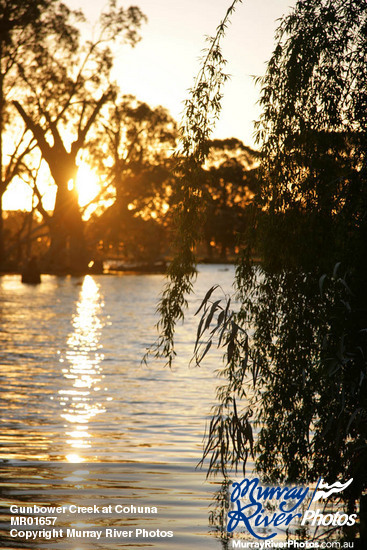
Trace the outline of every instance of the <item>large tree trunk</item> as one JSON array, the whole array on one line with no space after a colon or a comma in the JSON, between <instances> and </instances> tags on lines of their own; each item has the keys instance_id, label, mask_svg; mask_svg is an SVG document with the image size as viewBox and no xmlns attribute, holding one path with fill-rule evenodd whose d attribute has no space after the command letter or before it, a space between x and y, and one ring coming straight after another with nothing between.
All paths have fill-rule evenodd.
<instances>
[{"instance_id":1,"label":"large tree trunk","mask_svg":"<svg viewBox=\"0 0 367 550\"><path fill-rule=\"evenodd\" d=\"M69 153L67 150L57 128L57 120L53 121L45 114L48 124L47 128L43 127L29 116L18 101L12 102L23 119L28 129L32 131L43 157L47 163L57 188L55 208L52 216L47 222L50 228L51 245L48 253L46 269L55 272L80 273L85 272L88 266L88 254L84 234L84 226L78 202L78 198L75 186L75 178L77 170L76 159L79 150L83 147L88 131L95 120L101 108L108 98L110 92L103 94L93 109L86 123L82 126L83 113L79 122L78 137L72 144ZM52 132L53 142L52 146L46 138L47 130Z\"/></svg>"},{"instance_id":2,"label":"large tree trunk","mask_svg":"<svg viewBox=\"0 0 367 550\"><path fill-rule=\"evenodd\" d=\"M88 262L88 253L85 240L84 231L84 224L81 215L78 203L78 197L75 189L68 189L68 185L67 181L59 182L56 178L54 173L53 175L57 185L57 192L55 206L53 214L50 220L50 235L51 239L50 248L47 255L47 269L53 272L78 273L82 273L87 270Z\"/></svg>"},{"instance_id":3,"label":"large tree trunk","mask_svg":"<svg viewBox=\"0 0 367 550\"><path fill-rule=\"evenodd\" d=\"M69 273L74 274L86 272L88 265L88 253L84 233L84 225L78 202L78 195L74 185L77 168L75 161L75 156L65 151L64 147L56 147L51 151L49 151L47 159L51 174L57 187L56 199L53 214L47 219L50 230L50 247L46 259L46 270L56 273Z\"/></svg>"}]
</instances>

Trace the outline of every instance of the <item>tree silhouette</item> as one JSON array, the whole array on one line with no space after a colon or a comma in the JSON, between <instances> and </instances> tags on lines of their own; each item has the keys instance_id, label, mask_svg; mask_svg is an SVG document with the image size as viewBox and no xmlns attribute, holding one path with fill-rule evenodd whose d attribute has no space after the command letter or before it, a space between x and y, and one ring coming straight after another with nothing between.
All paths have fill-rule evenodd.
<instances>
[{"instance_id":1,"label":"tree silhouette","mask_svg":"<svg viewBox=\"0 0 367 550\"><path fill-rule=\"evenodd\" d=\"M223 140L213 140L209 142L209 152L202 175L203 181L203 192L206 205L205 210L204 232L209 258L211 258L214 246L220 247L220 256L222 260L226 260L228 251L234 252L237 245L239 235L244 232L247 220L246 210L254 194L257 190L257 179L258 153L243 144L240 140L234 138Z\"/></svg>"},{"instance_id":2,"label":"tree silhouette","mask_svg":"<svg viewBox=\"0 0 367 550\"><path fill-rule=\"evenodd\" d=\"M11 107L11 100L14 88L20 85L18 67L19 63L27 63L28 53L38 46L50 33L55 31L54 22L58 12L59 2L54 0L1 0L0 5L0 266L4 263L3 209L2 202L3 196L9 185L22 169L22 161L32 147L31 141L22 129L17 133L20 135L14 137L14 145L10 146L11 139L8 139L4 148L4 134L10 126L14 126L14 114Z\"/></svg>"},{"instance_id":3,"label":"tree silhouette","mask_svg":"<svg viewBox=\"0 0 367 550\"><path fill-rule=\"evenodd\" d=\"M138 8L118 8L115 1L111 0L107 11L100 15L97 38L91 41L85 40L74 24L73 13L60 4L57 20L57 32L48 34L46 42L40 43L28 54L27 63L17 65L23 84L21 98L13 102L27 127L32 133L43 158L47 163L57 188L54 212L45 220L49 227L51 242L47 264L48 269L62 271L84 271L89 260L84 237L84 229L75 184L78 154L85 146L88 135L103 107L114 96L115 90L111 82L110 73L113 64L112 43L119 39L133 46L138 39L137 31L144 17Z\"/></svg>"},{"instance_id":4,"label":"tree silhouette","mask_svg":"<svg viewBox=\"0 0 367 550\"><path fill-rule=\"evenodd\" d=\"M366 98L367 70L365 64L367 4L352 1L320 2L298 2L292 13L282 21L277 33L277 42L265 76L261 81L263 113L258 126L258 139L263 141L262 184L257 200L254 229L249 237L249 248L257 250L262 258L261 272L255 275L249 256L238 273L237 284L242 296L241 326L251 327L254 333L251 351L262 397L257 418L262 425L258 440L259 466L269 477L307 479L322 475L329 478L354 477L354 482L347 496L352 507L356 497L362 494L367 482L362 466L367 456L366 390L365 386L367 306L365 288L367 278L366 249Z\"/></svg>"},{"instance_id":5,"label":"tree silhouette","mask_svg":"<svg viewBox=\"0 0 367 550\"><path fill-rule=\"evenodd\" d=\"M239 311L231 311L230 302L217 299L215 286L209 290L202 305L194 359L200 364L213 344L225 347L225 364L220 374L225 383L218 389L218 404L209 427L204 458L210 458L209 469L225 471L227 467L245 462L249 453L257 451L257 466L268 480L311 480L321 475L331 480L354 478L354 482L344 494L351 509L366 489L367 428L366 375L367 340L366 259L367 200L366 189L366 133L367 79L366 51L367 4L351 0L297 2L295 9L281 22L276 37L276 45L263 80L261 98L263 113L257 127L262 157L258 192L255 199L242 257L236 272L236 285ZM179 271L175 263L160 306L162 333L157 348L171 363L174 352L173 337L175 321L183 315L185 293L191 289L188 279L194 268ZM187 223L179 228L178 240L191 244L197 237L197 228ZM365 537L365 507L361 502L361 536ZM188 179L187 194L197 188L194 179ZM260 428L255 444L251 427L254 423ZM257 267L252 260L254 253L262 259ZM192 203L187 200L181 208L187 212ZM204 86L211 87L208 77ZM206 147L204 139L198 147Z\"/></svg>"},{"instance_id":6,"label":"tree silhouette","mask_svg":"<svg viewBox=\"0 0 367 550\"><path fill-rule=\"evenodd\" d=\"M162 223L163 214L168 205L171 183L172 153L176 145L177 133L176 123L166 110L162 107L153 108L131 96L124 96L117 99L110 105L95 141L93 148L100 161L100 172L105 175L106 185L113 186L115 197L114 203L96 221L97 231L105 246L111 245L123 247L125 255L138 257L141 246L143 256L152 258L160 252L158 233L162 234L157 226L157 222ZM148 237L149 246L144 246L142 241L147 242ZM150 235L144 235L143 226ZM157 237L151 242L153 233Z\"/></svg>"}]
</instances>

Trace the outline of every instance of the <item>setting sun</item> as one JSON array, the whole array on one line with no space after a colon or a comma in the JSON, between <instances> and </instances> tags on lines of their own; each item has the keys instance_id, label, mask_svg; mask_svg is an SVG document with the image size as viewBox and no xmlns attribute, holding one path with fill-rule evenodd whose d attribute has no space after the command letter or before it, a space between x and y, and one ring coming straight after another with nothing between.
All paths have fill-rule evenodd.
<instances>
[{"instance_id":1,"label":"setting sun","mask_svg":"<svg viewBox=\"0 0 367 550\"><path fill-rule=\"evenodd\" d=\"M81 163L78 169L76 180L76 186L78 194L79 200L79 205L82 207L86 205L94 199L98 194L101 190L98 176L86 163Z\"/></svg>"}]
</instances>

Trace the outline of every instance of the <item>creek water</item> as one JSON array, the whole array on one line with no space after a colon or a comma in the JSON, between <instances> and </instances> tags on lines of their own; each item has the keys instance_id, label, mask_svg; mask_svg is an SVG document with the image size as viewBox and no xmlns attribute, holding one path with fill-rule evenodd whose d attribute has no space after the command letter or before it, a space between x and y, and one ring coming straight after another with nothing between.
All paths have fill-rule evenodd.
<instances>
[{"instance_id":1,"label":"creek water","mask_svg":"<svg viewBox=\"0 0 367 550\"><path fill-rule=\"evenodd\" d=\"M193 315L205 293L214 284L220 284L224 292L231 293L234 271L230 265L201 266L185 324L178 329L176 340L177 359L171 370L160 362L150 361L148 366L140 364L146 349L155 339L156 305L163 283L162 275L89 275L82 278L44 276L41 285L34 287L21 284L19 276L7 275L0 278L0 316L1 374L0 397L1 423L0 448L1 548L113 548L222 548L226 544L209 524L211 501L220 485L220 480L207 480L205 470L197 470L196 466L201 457L205 424L215 399L215 389L218 383L215 372L221 360L219 353L211 355L203 367L189 367L196 333L197 320ZM107 513L68 515L70 511L58 518L54 528L65 530L72 525L82 531L101 529L103 535L98 541L82 536L26 539L24 535L10 536L11 520L10 505L27 506L90 506L98 503ZM151 511L114 513L115 506L132 506L150 507ZM106 529L131 530L132 535L108 537ZM172 532L173 536L158 536L158 532ZM25 531L34 529L34 525L27 525Z\"/></svg>"}]
</instances>

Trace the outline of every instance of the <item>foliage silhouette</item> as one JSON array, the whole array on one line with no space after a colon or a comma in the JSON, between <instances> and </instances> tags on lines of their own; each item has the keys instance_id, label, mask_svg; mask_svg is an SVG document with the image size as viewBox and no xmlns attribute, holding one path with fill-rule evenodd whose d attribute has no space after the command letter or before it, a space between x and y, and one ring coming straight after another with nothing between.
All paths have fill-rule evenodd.
<instances>
[{"instance_id":1,"label":"foliage silhouette","mask_svg":"<svg viewBox=\"0 0 367 550\"><path fill-rule=\"evenodd\" d=\"M213 344L225 348L224 365L219 374L225 383L218 389L218 401L208 433L204 457L209 458L209 470L226 472L227 467L244 463L253 446L252 424L259 428L254 447L258 468L268 480L310 481L321 475L329 480L355 478L345 495L351 510L366 489L367 425L366 359L367 355L366 245L367 211L366 178L367 4L350 0L309 0L297 2L296 7L280 24L276 37L276 45L265 76L260 80L262 115L257 125L257 138L262 147L259 186L243 239L243 252L236 272L237 310L232 312L228 300L217 299L214 288L205 296L194 357L199 365ZM160 305L163 353L170 363L174 354L173 338L174 320L183 316L184 293L191 290L187 269L179 271L182 263L172 265L171 281ZM186 251L191 250L198 237L197 223L192 227L196 215L199 220L200 206L183 200L187 216L179 227L178 235ZM185 193L195 190L195 177L189 174ZM205 136L200 135L200 151L205 151ZM253 264L254 255L261 257L260 265ZM365 518L361 517L362 533Z\"/></svg>"},{"instance_id":2,"label":"foliage silhouette","mask_svg":"<svg viewBox=\"0 0 367 550\"><path fill-rule=\"evenodd\" d=\"M55 32L55 23L60 3L56 0L1 0L0 5L0 265L4 266L5 258L3 224L3 206L2 202L3 196L8 187L15 177L23 172L23 160L27 153L35 146L22 128L16 133L12 145L10 139L4 139L7 129L16 126L10 100L13 89L20 84L18 64L28 62L28 52L36 48L51 32Z\"/></svg>"},{"instance_id":3,"label":"foliage silhouette","mask_svg":"<svg viewBox=\"0 0 367 550\"><path fill-rule=\"evenodd\" d=\"M146 361L150 353L154 352L156 357L163 356L170 367L175 356L174 341L174 332L176 323L183 318L187 303L186 296L192 291L194 278L196 274L196 262L193 249L200 236L201 222L203 218L202 199L202 166L208 154L208 140L211 134L215 120L219 115L221 109L222 87L229 77L224 71L226 62L222 54L220 44L235 8L241 0L234 0L229 7L223 20L218 27L215 36L208 38L208 48L205 50L201 68L190 92L189 98L185 103L184 120L180 129L181 139L177 154L178 160L175 173L176 176L171 205L177 238L174 242L174 257L168 269L168 280L157 308L160 318L158 325L160 336L142 360Z\"/></svg>"},{"instance_id":4,"label":"foliage silhouette","mask_svg":"<svg viewBox=\"0 0 367 550\"><path fill-rule=\"evenodd\" d=\"M162 107L153 108L131 96L122 96L115 99L104 114L103 124L93 140L92 148L95 159L99 159L99 172L104 175L106 186L113 188L114 202L104 213L94 220L93 233L107 251L111 246L115 252L118 248L121 255L134 260L141 259L150 260L157 259L162 251L164 227L164 214L167 209L172 182L171 170L172 166L172 153L176 145L177 135L176 123L166 110Z\"/></svg>"},{"instance_id":5,"label":"foliage silhouette","mask_svg":"<svg viewBox=\"0 0 367 550\"><path fill-rule=\"evenodd\" d=\"M219 248L219 255L222 261L226 261L228 252L233 256L237 245L238 235L244 231L247 219L246 210L251 201L254 194L257 190L257 171L259 156L257 152L246 146L238 139L233 138L224 140L210 140L208 155L201 177L203 181L202 189L205 206L204 236L206 243L208 258L212 260L214 247Z\"/></svg>"},{"instance_id":6,"label":"foliage silhouette","mask_svg":"<svg viewBox=\"0 0 367 550\"><path fill-rule=\"evenodd\" d=\"M48 260L48 269L84 271L88 262L83 223L75 185L78 155L85 146L89 132L96 122L104 105L114 97L115 91L110 75L113 63L112 44L118 40L133 45L139 40L138 30L145 17L137 7L119 8L115 0L110 0L107 10L100 15L97 36L92 41L85 40L74 23L81 22L81 13L71 12L64 4L58 3L58 12L54 18L56 30L47 34L47 39L38 43L28 54L24 62L17 65L18 72L22 80L22 86L18 99L13 103L28 130L32 133L42 157L46 162L57 187L55 207L52 215L45 215L45 210L40 208L50 231L51 242ZM68 142L70 134L72 142L70 146Z\"/></svg>"}]
</instances>

